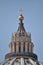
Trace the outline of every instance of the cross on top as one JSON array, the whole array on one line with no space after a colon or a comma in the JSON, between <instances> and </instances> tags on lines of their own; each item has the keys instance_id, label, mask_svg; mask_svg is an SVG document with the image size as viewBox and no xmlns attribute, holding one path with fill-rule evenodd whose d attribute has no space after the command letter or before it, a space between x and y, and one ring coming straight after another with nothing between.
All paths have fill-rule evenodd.
<instances>
[{"instance_id":1,"label":"cross on top","mask_svg":"<svg viewBox=\"0 0 43 65\"><path fill-rule=\"evenodd\" d=\"M21 8L19 11L20 15L21 14L23 13L23 9Z\"/></svg>"}]
</instances>

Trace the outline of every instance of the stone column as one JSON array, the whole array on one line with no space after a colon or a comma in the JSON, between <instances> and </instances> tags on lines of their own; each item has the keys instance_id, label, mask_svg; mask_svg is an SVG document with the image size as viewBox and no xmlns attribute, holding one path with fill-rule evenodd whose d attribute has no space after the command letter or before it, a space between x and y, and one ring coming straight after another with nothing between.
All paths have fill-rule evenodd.
<instances>
[{"instance_id":1,"label":"stone column","mask_svg":"<svg viewBox=\"0 0 43 65\"><path fill-rule=\"evenodd\" d=\"M29 52L32 52L32 46L30 42L29 45Z\"/></svg>"},{"instance_id":2,"label":"stone column","mask_svg":"<svg viewBox=\"0 0 43 65\"><path fill-rule=\"evenodd\" d=\"M19 51L19 42L16 42L16 53L20 52Z\"/></svg>"},{"instance_id":3,"label":"stone column","mask_svg":"<svg viewBox=\"0 0 43 65\"><path fill-rule=\"evenodd\" d=\"M13 52L15 52L15 43L13 41L12 45L13 43Z\"/></svg>"},{"instance_id":4,"label":"stone column","mask_svg":"<svg viewBox=\"0 0 43 65\"><path fill-rule=\"evenodd\" d=\"M25 42L25 52L28 52L28 42Z\"/></svg>"},{"instance_id":5,"label":"stone column","mask_svg":"<svg viewBox=\"0 0 43 65\"><path fill-rule=\"evenodd\" d=\"M21 42L21 53L25 51L23 51L24 49L23 50L24 47L24 42Z\"/></svg>"},{"instance_id":6,"label":"stone column","mask_svg":"<svg viewBox=\"0 0 43 65\"><path fill-rule=\"evenodd\" d=\"M33 52L33 49L34 45L31 41L31 52Z\"/></svg>"},{"instance_id":7,"label":"stone column","mask_svg":"<svg viewBox=\"0 0 43 65\"><path fill-rule=\"evenodd\" d=\"M11 54L13 51L13 46L11 42L10 47Z\"/></svg>"}]
</instances>

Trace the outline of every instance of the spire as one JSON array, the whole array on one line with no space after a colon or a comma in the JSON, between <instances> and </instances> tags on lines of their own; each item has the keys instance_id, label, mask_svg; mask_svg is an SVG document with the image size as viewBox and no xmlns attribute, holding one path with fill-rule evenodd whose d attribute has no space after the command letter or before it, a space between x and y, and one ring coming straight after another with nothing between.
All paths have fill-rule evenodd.
<instances>
[{"instance_id":1,"label":"spire","mask_svg":"<svg viewBox=\"0 0 43 65\"><path fill-rule=\"evenodd\" d=\"M25 30L23 21L24 19L23 15L21 14L18 18L20 22L18 28L17 32L19 36L20 33L20 35L24 35L26 31Z\"/></svg>"}]
</instances>

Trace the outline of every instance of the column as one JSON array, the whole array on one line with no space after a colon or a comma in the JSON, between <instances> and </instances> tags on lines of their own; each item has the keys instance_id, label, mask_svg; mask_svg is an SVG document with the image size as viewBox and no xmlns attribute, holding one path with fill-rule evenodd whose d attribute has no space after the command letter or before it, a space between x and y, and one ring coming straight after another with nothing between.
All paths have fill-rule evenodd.
<instances>
[{"instance_id":1,"label":"column","mask_svg":"<svg viewBox=\"0 0 43 65\"><path fill-rule=\"evenodd\" d=\"M33 52L33 49L34 45L31 41L31 52Z\"/></svg>"},{"instance_id":2,"label":"column","mask_svg":"<svg viewBox=\"0 0 43 65\"><path fill-rule=\"evenodd\" d=\"M25 42L25 52L28 52L28 42Z\"/></svg>"},{"instance_id":3,"label":"column","mask_svg":"<svg viewBox=\"0 0 43 65\"><path fill-rule=\"evenodd\" d=\"M20 52L19 51L19 42L16 42L16 53Z\"/></svg>"},{"instance_id":4,"label":"column","mask_svg":"<svg viewBox=\"0 0 43 65\"><path fill-rule=\"evenodd\" d=\"M15 52L15 43L13 41L12 45L13 43L13 52Z\"/></svg>"},{"instance_id":5,"label":"column","mask_svg":"<svg viewBox=\"0 0 43 65\"><path fill-rule=\"evenodd\" d=\"M29 52L32 52L32 46L30 42L29 45Z\"/></svg>"},{"instance_id":6,"label":"column","mask_svg":"<svg viewBox=\"0 0 43 65\"><path fill-rule=\"evenodd\" d=\"M24 42L21 42L21 53L25 51L23 51L24 49Z\"/></svg>"}]
</instances>

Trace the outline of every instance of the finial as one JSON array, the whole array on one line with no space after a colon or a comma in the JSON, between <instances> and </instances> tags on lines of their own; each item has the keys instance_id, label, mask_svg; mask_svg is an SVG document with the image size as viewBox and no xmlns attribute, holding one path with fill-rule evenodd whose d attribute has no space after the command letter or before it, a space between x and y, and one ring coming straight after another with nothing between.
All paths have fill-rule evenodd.
<instances>
[{"instance_id":1,"label":"finial","mask_svg":"<svg viewBox=\"0 0 43 65\"><path fill-rule=\"evenodd\" d=\"M24 19L23 15L22 14L22 10L23 12L22 8L18 11L20 12L20 16L17 18L21 21L25 20Z\"/></svg>"},{"instance_id":2,"label":"finial","mask_svg":"<svg viewBox=\"0 0 43 65\"><path fill-rule=\"evenodd\" d=\"M19 11L20 15L21 14L23 13L23 9L21 8Z\"/></svg>"},{"instance_id":3,"label":"finial","mask_svg":"<svg viewBox=\"0 0 43 65\"><path fill-rule=\"evenodd\" d=\"M24 18L22 14L19 16L19 20L22 21L24 20Z\"/></svg>"}]
</instances>

